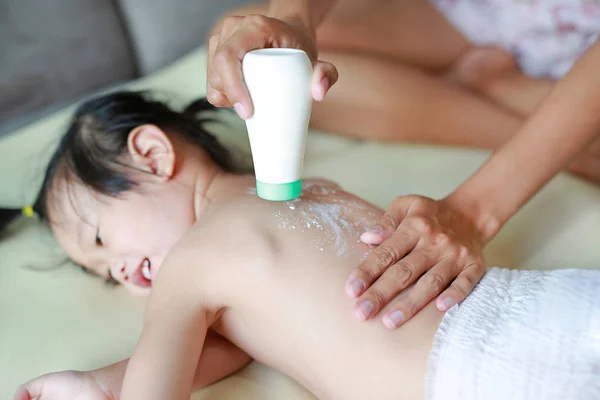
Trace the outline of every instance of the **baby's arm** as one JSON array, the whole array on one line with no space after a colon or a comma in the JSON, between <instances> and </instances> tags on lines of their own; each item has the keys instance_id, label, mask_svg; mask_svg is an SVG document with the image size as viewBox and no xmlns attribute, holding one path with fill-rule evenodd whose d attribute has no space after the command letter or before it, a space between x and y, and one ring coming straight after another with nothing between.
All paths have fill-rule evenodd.
<instances>
[{"instance_id":1,"label":"baby's arm","mask_svg":"<svg viewBox=\"0 0 600 400\"><path fill-rule=\"evenodd\" d=\"M81 398L100 400L119 400L124 376L129 359L127 359L96 370L84 372L76 371L64 371L43 375L24 384L18 389L14 397L15 400L27 400L38 398L42 400L58 398L67 399ZM203 351L196 369L193 386L193 391L211 384L234 373L246 365L252 360L248 355L236 346L216 333L209 331L206 338Z\"/></svg>"},{"instance_id":2,"label":"baby's arm","mask_svg":"<svg viewBox=\"0 0 600 400\"><path fill-rule=\"evenodd\" d=\"M66 399L82 398L100 400L119 400L126 368L130 359L127 359L102 368L85 372L71 370L46 374L36 378L20 386L14 397L15 400L28 400L38 398L42 400L59 398ZM206 338L203 351L196 369L193 385L193 391L209 385L234 373L252 361L250 357L236 346L216 333L209 331Z\"/></svg>"},{"instance_id":3,"label":"baby's arm","mask_svg":"<svg viewBox=\"0 0 600 400\"><path fill-rule=\"evenodd\" d=\"M121 394L122 400L155 399L188 400L192 390L196 367L199 362L209 327L215 320L214 308L209 305L192 275L194 270L188 267L194 264L195 251L184 251L166 261L162 267L152 291L148 302L142 335L128 364Z\"/></svg>"}]
</instances>

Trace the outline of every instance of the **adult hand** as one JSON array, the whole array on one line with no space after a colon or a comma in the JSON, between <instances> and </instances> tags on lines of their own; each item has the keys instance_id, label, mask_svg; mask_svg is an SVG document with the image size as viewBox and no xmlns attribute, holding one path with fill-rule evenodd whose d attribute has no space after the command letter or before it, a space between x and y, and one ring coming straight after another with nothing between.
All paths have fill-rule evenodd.
<instances>
[{"instance_id":1,"label":"adult hand","mask_svg":"<svg viewBox=\"0 0 600 400\"><path fill-rule=\"evenodd\" d=\"M398 299L389 306L383 316L383 324L392 330L410 319L444 289L446 289L437 299L436 304L439 311L444 311L465 299L485 273L482 236L473 223L446 199L438 201L418 196L406 196L397 198L375 227L361 236L363 242L377 246L352 274L346 285L347 294L358 299L356 303L356 314L359 319L365 320L375 315L386 306L402 291Z\"/></svg>"},{"instance_id":2,"label":"adult hand","mask_svg":"<svg viewBox=\"0 0 600 400\"><path fill-rule=\"evenodd\" d=\"M296 20L285 21L260 15L250 15L246 16L231 16L223 19L209 41L207 66L208 70L207 89L207 100L216 107L234 107L237 113L245 120L253 115L253 108L249 94L243 80L241 64L244 55L251 50L265 48L294 48L304 50L308 55L313 63L312 93L314 100L321 101L329 89L337 80L338 74L334 65L327 62L317 61L317 50L314 30L304 23Z\"/></svg>"}]
</instances>

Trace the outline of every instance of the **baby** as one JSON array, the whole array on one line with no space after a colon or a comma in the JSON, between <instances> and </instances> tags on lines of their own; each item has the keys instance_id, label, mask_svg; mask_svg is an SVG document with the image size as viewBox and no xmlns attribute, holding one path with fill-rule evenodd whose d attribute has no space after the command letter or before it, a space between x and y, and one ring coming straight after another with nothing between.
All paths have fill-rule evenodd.
<instances>
[{"instance_id":1,"label":"baby","mask_svg":"<svg viewBox=\"0 0 600 400\"><path fill-rule=\"evenodd\" d=\"M566 270L547 272L491 269L467 299L443 315L432 303L397 330L389 331L373 320L360 322L353 314L354 300L343 291L349 273L371 250L357 238L382 215L383 211L326 180L306 180L301 199L279 203L262 201L255 195L254 181L206 129L198 115L209 107L201 100L179 114L145 94L118 91L82 104L50 163L34 210L48 221L60 245L73 260L107 279L114 279L138 294L150 294L142 334L131 359L88 373L62 372L43 376L19 387L14 399L188 399L192 391L234 373L253 359L289 375L320 399L517 399L600 399L600 271Z\"/></svg>"}]
</instances>

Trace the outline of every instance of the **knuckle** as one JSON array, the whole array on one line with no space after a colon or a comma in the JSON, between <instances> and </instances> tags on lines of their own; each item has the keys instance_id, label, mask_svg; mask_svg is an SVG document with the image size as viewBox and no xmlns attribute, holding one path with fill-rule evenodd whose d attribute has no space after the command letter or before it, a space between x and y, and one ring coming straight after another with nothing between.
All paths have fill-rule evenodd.
<instances>
[{"instance_id":1,"label":"knuckle","mask_svg":"<svg viewBox=\"0 0 600 400\"><path fill-rule=\"evenodd\" d=\"M452 259L455 260L459 260L460 258L460 246L450 246L448 249L446 254Z\"/></svg>"},{"instance_id":2,"label":"knuckle","mask_svg":"<svg viewBox=\"0 0 600 400\"><path fill-rule=\"evenodd\" d=\"M462 299L466 298L474 286L476 285L477 281L476 277L467 274L460 277L462 278L456 280L452 286L456 291Z\"/></svg>"},{"instance_id":3,"label":"knuckle","mask_svg":"<svg viewBox=\"0 0 600 400\"><path fill-rule=\"evenodd\" d=\"M386 212L381 218L380 225L381 225L385 227L389 227L393 229L397 228L399 224L399 222L395 215L392 214L388 212Z\"/></svg>"},{"instance_id":4,"label":"knuckle","mask_svg":"<svg viewBox=\"0 0 600 400\"><path fill-rule=\"evenodd\" d=\"M408 201L412 203L417 203L417 204L423 201L424 199L423 197L416 195L408 195L404 197L406 201Z\"/></svg>"},{"instance_id":5,"label":"knuckle","mask_svg":"<svg viewBox=\"0 0 600 400\"><path fill-rule=\"evenodd\" d=\"M465 289L465 295L476 285L478 281L477 277L471 274L464 274L463 279L464 282L463 289Z\"/></svg>"},{"instance_id":6,"label":"knuckle","mask_svg":"<svg viewBox=\"0 0 600 400\"><path fill-rule=\"evenodd\" d=\"M223 26L227 26L228 27L236 24L239 22L239 18L240 17L231 15L232 16L228 16L223 19Z\"/></svg>"},{"instance_id":7,"label":"knuckle","mask_svg":"<svg viewBox=\"0 0 600 400\"><path fill-rule=\"evenodd\" d=\"M412 202L417 209L427 209L431 207L431 206L435 204L435 202L428 198L420 196L414 195L411 198Z\"/></svg>"},{"instance_id":8,"label":"knuckle","mask_svg":"<svg viewBox=\"0 0 600 400\"><path fill-rule=\"evenodd\" d=\"M371 283L372 282L376 279L377 275L377 273L372 270L371 266L370 266L366 264L364 265L359 266L356 272L356 278L361 279L367 284Z\"/></svg>"},{"instance_id":9,"label":"knuckle","mask_svg":"<svg viewBox=\"0 0 600 400\"><path fill-rule=\"evenodd\" d=\"M410 199L411 196L399 196L397 197L396 197L392 200L391 205L395 206L399 206L404 205L404 203L412 201Z\"/></svg>"},{"instance_id":10,"label":"knuckle","mask_svg":"<svg viewBox=\"0 0 600 400\"><path fill-rule=\"evenodd\" d=\"M385 296L381 291L374 289L373 289L368 292L368 295L369 299L372 303L374 308L374 312L380 308L385 304L386 297Z\"/></svg>"},{"instance_id":11,"label":"knuckle","mask_svg":"<svg viewBox=\"0 0 600 400\"><path fill-rule=\"evenodd\" d=\"M436 244L440 247L446 247L450 245L452 241L451 237L446 233L443 233L443 232L436 235L436 239L435 240Z\"/></svg>"},{"instance_id":12,"label":"knuckle","mask_svg":"<svg viewBox=\"0 0 600 400\"><path fill-rule=\"evenodd\" d=\"M484 257L480 254L475 257L474 258L473 264L480 277L484 275L486 270Z\"/></svg>"},{"instance_id":13,"label":"knuckle","mask_svg":"<svg viewBox=\"0 0 600 400\"><path fill-rule=\"evenodd\" d=\"M375 250L375 256L376 264L382 269L384 269L392 264L399 258L395 250L388 247L380 247Z\"/></svg>"},{"instance_id":14,"label":"knuckle","mask_svg":"<svg viewBox=\"0 0 600 400\"><path fill-rule=\"evenodd\" d=\"M413 300L406 298L401 301L401 305L400 307L406 311L407 316L411 316L415 315L417 311L417 307Z\"/></svg>"},{"instance_id":15,"label":"knuckle","mask_svg":"<svg viewBox=\"0 0 600 400\"><path fill-rule=\"evenodd\" d=\"M430 292L430 293L434 295L440 292L444 287L444 279L442 275L438 273L431 273L426 275L427 277L427 285Z\"/></svg>"},{"instance_id":16,"label":"knuckle","mask_svg":"<svg viewBox=\"0 0 600 400\"><path fill-rule=\"evenodd\" d=\"M413 218L413 226L422 233L426 235L432 234L433 230L433 221L429 218L425 216L417 216Z\"/></svg>"},{"instance_id":17,"label":"knuckle","mask_svg":"<svg viewBox=\"0 0 600 400\"><path fill-rule=\"evenodd\" d=\"M218 50L217 51L214 56L213 63L223 65L229 63L233 56L234 56L235 50L233 49L229 46L225 46Z\"/></svg>"},{"instance_id":18,"label":"knuckle","mask_svg":"<svg viewBox=\"0 0 600 400\"><path fill-rule=\"evenodd\" d=\"M251 14L246 17L246 20L251 24L258 27L259 28L264 28L268 26L268 18L262 15L258 14Z\"/></svg>"},{"instance_id":19,"label":"knuckle","mask_svg":"<svg viewBox=\"0 0 600 400\"><path fill-rule=\"evenodd\" d=\"M411 282L415 273L415 267L408 262L402 261L397 263L396 263L394 267L389 271L392 275L392 279L396 282L402 285L405 285Z\"/></svg>"},{"instance_id":20,"label":"knuckle","mask_svg":"<svg viewBox=\"0 0 600 400\"><path fill-rule=\"evenodd\" d=\"M458 293L459 297L463 299L466 298L466 297L468 293L467 289L461 284L457 284L459 283L452 285L452 286L457 293Z\"/></svg>"},{"instance_id":21,"label":"knuckle","mask_svg":"<svg viewBox=\"0 0 600 400\"><path fill-rule=\"evenodd\" d=\"M206 96L208 101L215 106L221 106L223 102L224 97L223 96L220 92L214 89L212 89L208 91Z\"/></svg>"},{"instance_id":22,"label":"knuckle","mask_svg":"<svg viewBox=\"0 0 600 400\"><path fill-rule=\"evenodd\" d=\"M217 72L213 69L208 73L208 79L207 79L209 87L212 88L216 89L220 89L220 85L221 81L220 77Z\"/></svg>"},{"instance_id":23,"label":"knuckle","mask_svg":"<svg viewBox=\"0 0 600 400\"><path fill-rule=\"evenodd\" d=\"M457 254L459 258L464 259L470 258L471 254L471 250L466 246L465 245L461 245L457 247Z\"/></svg>"}]
</instances>

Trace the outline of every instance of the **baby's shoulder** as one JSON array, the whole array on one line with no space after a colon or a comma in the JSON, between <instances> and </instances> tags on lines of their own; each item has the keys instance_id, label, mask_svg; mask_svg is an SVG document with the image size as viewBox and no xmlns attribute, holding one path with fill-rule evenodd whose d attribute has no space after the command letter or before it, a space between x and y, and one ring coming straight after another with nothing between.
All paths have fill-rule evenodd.
<instances>
[{"instance_id":1,"label":"baby's shoulder","mask_svg":"<svg viewBox=\"0 0 600 400\"><path fill-rule=\"evenodd\" d=\"M170 252L169 258L174 258L187 265L189 276L201 283L203 287L218 288L222 291L235 290L236 281L240 283L245 274L252 274L256 269L269 263L277 248L276 239L266 224L262 224L257 216L262 211L243 207L225 207L219 211L212 213L196 223Z\"/></svg>"}]
</instances>

